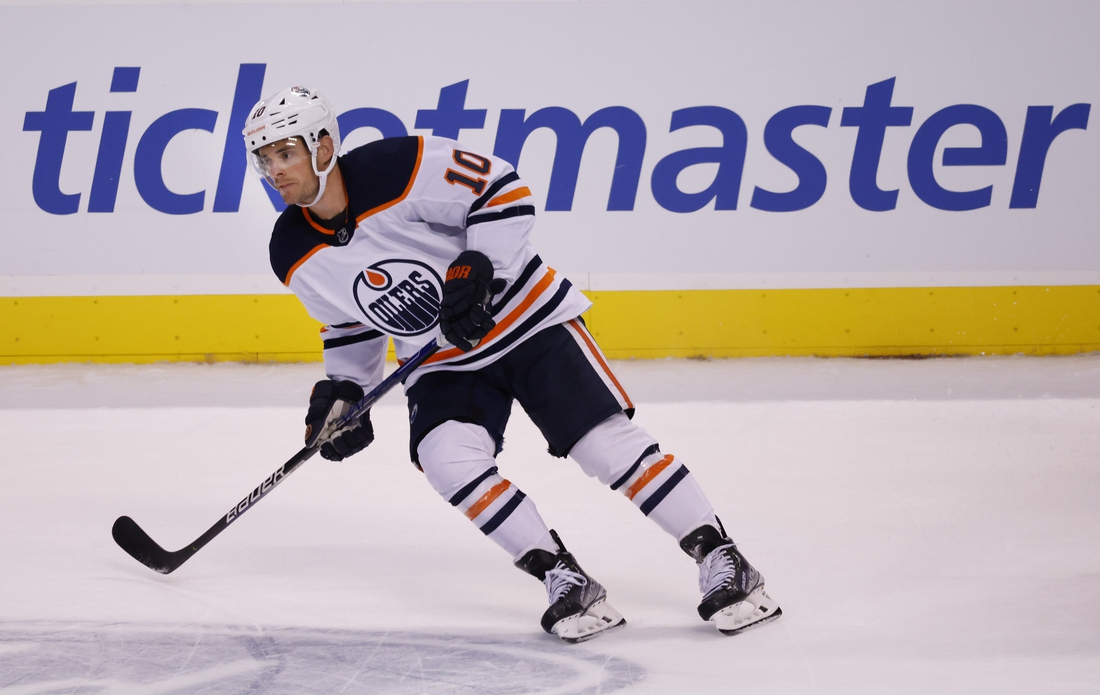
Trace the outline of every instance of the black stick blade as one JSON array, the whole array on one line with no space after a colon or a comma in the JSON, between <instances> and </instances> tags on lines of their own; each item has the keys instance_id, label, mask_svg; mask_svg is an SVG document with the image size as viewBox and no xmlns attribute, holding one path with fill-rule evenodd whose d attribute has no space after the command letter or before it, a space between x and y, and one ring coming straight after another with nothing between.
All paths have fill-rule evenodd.
<instances>
[{"instance_id":1,"label":"black stick blade","mask_svg":"<svg viewBox=\"0 0 1100 695\"><path fill-rule=\"evenodd\" d=\"M178 557L182 553L174 553L165 550L160 546L135 522L129 516L122 516L117 519L112 528L112 535L117 544L130 555L143 564L159 573L166 574L170 573L179 567L189 556Z\"/></svg>"}]
</instances>

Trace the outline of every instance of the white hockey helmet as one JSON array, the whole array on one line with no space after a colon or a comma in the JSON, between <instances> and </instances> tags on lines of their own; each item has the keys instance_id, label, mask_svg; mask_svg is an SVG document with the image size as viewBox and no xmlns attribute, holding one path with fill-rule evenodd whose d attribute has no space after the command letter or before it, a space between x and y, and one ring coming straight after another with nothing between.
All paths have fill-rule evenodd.
<instances>
[{"instance_id":1,"label":"white hockey helmet","mask_svg":"<svg viewBox=\"0 0 1100 695\"><path fill-rule=\"evenodd\" d=\"M258 102L252 109L242 132L250 164L255 172L274 186L274 182L256 152L264 146L290 137L300 137L310 152L313 170L319 176L319 190L315 199L305 207L309 207L318 202L324 193L327 177L335 165L341 142L336 113L331 104L317 90L294 85ZM329 135L333 140L334 154L324 171L318 168L317 149L323 134Z\"/></svg>"}]
</instances>

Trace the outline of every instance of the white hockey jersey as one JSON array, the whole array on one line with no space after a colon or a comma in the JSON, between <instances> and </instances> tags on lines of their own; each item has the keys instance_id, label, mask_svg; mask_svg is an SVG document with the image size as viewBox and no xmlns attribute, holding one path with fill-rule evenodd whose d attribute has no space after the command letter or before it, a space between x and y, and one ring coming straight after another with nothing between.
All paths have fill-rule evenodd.
<instances>
[{"instance_id":1,"label":"white hockey jersey","mask_svg":"<svg viewBox=\"0 0 1100 695\"><path fill-rule=\"evenodd\" d=\"M408 389L421 374L436 370L474 370L494 362L540 329L573 319L589 308L591 302L539 258L530 242L535 212L530 192L507 161L465 150L460 143L442 137L410 137L383 139L355 149L338 159L348 203L346 219L325 225L313 217L307 209L291 205L277 220L269 246L273 271L300 299L311 316L325 325L322 332L326 373L332 378L356 380L366 391L381 381L388 336L392 336L398 360L406 359L439 334L438 315L446 269L459 253L467 249L479 250L492 260L496 276L508 283L489 305L497 325L469 354L448 346L438 352L406 381Z\"/></svg>"}]
</instances>

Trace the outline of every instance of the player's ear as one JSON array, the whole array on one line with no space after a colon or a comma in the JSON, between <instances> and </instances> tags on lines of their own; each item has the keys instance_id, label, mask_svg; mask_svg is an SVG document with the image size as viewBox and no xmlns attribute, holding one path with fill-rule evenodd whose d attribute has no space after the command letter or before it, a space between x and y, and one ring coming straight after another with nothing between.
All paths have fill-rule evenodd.
<instances>
[{"instance_id":1,"label":"player's ear","mask_svg":"<svg viewBox=\"0 0 1100 695\"><path fill-rule=\"evenodd\" d=\"M335 154L333 140L331 136L325 134L320 139L318 143L317 158L317 164L320 170L326 169L331 159Z\"/></svg>"}]
</instances>

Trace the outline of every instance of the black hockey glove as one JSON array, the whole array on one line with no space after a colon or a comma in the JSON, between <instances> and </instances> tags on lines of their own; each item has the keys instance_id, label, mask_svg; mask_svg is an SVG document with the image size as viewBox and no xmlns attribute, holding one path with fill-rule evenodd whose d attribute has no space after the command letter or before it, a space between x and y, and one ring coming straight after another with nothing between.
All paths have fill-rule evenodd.
<instances>
[{"instance_id":1,"label":"black hockey glove","mask_svg":"<svg viewBox=\"0 0 1100 695\"><path fill-rule=\"evenodd\" d=\"M323 458L334 461L339 461L364 449L373 441L374 437L369 410L359 418L358 424L348 426L341 430L335 429L343 416L349 412L354 404L364 396L363 389L353 381L324 380L317 382L311 393L309 408L305 419L306 427L305 442L308 447L321 441L320 453Z\"/></svg>"},{"instance_id":2,"label":"black hockey glove","mask_svg":"<svg viewBox=\"0 0 1100 695\"><path fill-rule=\"evenodd\" d=\"M447 341L465 352L470 350L493 329L495 323L487 308L492 295L503 290L506 283L503 279L493 280L494 270L491 260L481 252L468 250L461 253L448 268L440 310L440 328Z\"/></svg>"}]
</instances>

